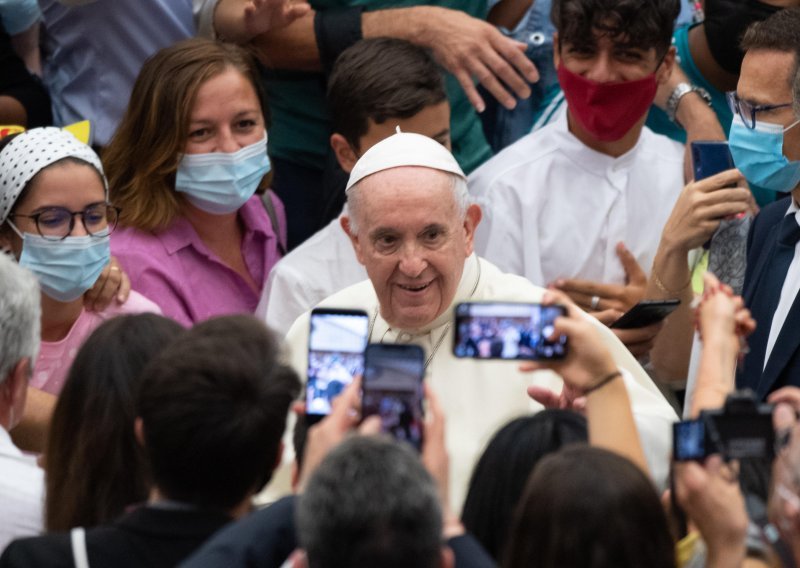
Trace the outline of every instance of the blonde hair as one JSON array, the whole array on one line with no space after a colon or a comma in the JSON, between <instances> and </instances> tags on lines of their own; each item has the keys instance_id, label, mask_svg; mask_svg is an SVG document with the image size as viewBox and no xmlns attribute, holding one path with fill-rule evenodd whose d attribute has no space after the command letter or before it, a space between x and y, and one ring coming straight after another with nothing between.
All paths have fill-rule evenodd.
<instances>
[{"instance_id":1,"label":"blonde hair","mask_svg":"<svg viewBox=\"0 0 800 568\"><path fill-rule=\"evenodd\" d=\"M112 202L121 209L119 224L150 232L167 228L181 213L183 198L174 189L176 171L187 140L191 112L199 89L205 82L231 68L236 69L252 83L266 118L267 108L264 94L253 59L242 49L233 45L194 37L159 51L145 62L135 83L127 110L114 136L102 155Z\"/></svg>"}]
</instances>

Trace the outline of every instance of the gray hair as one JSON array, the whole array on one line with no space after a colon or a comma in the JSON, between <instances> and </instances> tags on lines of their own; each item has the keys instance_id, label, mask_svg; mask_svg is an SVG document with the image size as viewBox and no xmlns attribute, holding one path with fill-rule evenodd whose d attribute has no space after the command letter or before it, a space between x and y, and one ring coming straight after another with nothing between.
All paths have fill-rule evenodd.
<instances>
[{"instance_id":1,"label":"gray hair","mask_svg":"<svg viewBox=\"0 0 800 568\"><path fill-rule=\"evenodd\" d=\"M468 188L466 180L460 176L449 172L441 172L446 174L451 180L451 186L455 203L459 218L463 220L472 201ZM355 235L358 233L359 227L356 220L361 200L360 194L362 190L363 179L350 188L347 193L346 212L349 217L349 221L351 233Z\"/></svg>"},{"instance_id":2,"label":"gray hair","mask_svg":"<svg viewBox=\"0 0 800 568\"><path fill-rule=\"evenodd\" d=\"M792 87L792 91L793 109L796 117L800 120L800 67L798 67L794 75Z\"/></svg>"},{"instance_id":3,"label":"gray hair","mask_svg":"<svg viewBox=\"0 0 800 568\"><path fill-rule=\"evenodd\" d=\"M34 360L38 354L40 342L40 295L38 282L31 272L20 266L8 254L0 253L0 385L4 382L15 365L24 358L28 357Z\"/></svg>"},{"instance_id":4,"label":"gray hair","mask_svg":"<svg viewBox=\"0 0 800 568\"><path fill-rule=\"evenodd\" d=\"M305 550L310 568L343 568L355 566L380 566L384 568L401 568L410 566L425 568L438 566L441 547L442 515L436 486L416 455L407 445L385 438L354 436L344 442L330 453L312 476L304 493L299 498L296 513L296 523L300 545Z\"/></svg>"}]
</instances>

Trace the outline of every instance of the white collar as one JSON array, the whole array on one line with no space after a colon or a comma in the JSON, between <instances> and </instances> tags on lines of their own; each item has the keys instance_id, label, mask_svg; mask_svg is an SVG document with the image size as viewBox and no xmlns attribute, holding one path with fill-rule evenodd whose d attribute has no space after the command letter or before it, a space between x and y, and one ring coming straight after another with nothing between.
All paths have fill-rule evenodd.
<instances>
[{"instance_id":1,"label":"white collar","mask_svg":"<svg viewBox=\"0 0 800 568\"><path fill-rule=\"evenodd\" d=\"M616 158L589 148L569 130L568 118L569 108L561 114L554 123L554 129L559 142L559 150L577 166L600 177L606 176L610 171L617 172L629 169L633 165L642 145L646 127L643 127L638 139L633 148L624 154Z\"/></svg>"}]
</instances>

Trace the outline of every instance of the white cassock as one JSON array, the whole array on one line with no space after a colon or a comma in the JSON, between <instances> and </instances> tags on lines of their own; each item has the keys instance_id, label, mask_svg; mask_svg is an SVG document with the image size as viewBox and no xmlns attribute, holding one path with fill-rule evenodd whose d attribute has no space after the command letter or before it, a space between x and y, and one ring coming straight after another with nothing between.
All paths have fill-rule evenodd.
<instances>
[{"instance_id":1,"label":"white cassock","mask_svg":"<svg viewBox=\"0 0 800 568\"><path fill-rule=\"evenodd\" d=\"M644 127L634 148L617 158L593 151L569 132L566 111L555 122L524 137L495 156L469 176L469 191L481 206L484 216L476 231L476 252L506 272L524 276L534 283L546 285L560 278L577 278L619 284L625 283L625 273L614 248L623 241L645 272L650 273L663 228L683 187L683 146Z\"/></svg>"},{"instance_id":2,"label":"white cassock","mask_svg":"<svg viewBox=\"0 0 800 568\"><path fill-rule=\"evenodd\" d=\"M450 458L450 480L451 504L456 511L460 511L473 467L493 433L510 420L542 408L525 393L528 385L535 384L561 391L561 379L553 372L522 373L518 369L519 361L482 361L455 358L453 354L453 308L457 303L469 301L494 301L539 302L545 290L520 277L502 273L497 267L473 254L465 263L463 274L452 305L426 328L412 331L392 329L379 313L377 297L371 282L367 280L338 292L321 303L323 307L363 309L370 315L370 343L413 343L421 346L430 360L425 379L440 398L446 417L446 443ZM633 406L633 411L651 471L658 485L663 487L667 476L671 442L671 425L678 417L635 359L610 330L593 319L623 374ZM304 313L292 326L287 336L292 365L302 378L307 375L307 354L309 313Z\"/></svg>"}]
</instances>

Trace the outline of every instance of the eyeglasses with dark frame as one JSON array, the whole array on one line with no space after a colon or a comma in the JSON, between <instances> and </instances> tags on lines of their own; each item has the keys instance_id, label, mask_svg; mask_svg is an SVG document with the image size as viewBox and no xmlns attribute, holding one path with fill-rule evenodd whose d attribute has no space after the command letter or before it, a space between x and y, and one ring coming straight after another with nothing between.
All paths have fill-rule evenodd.
<instances>
[{"instance_id":1,"label":"eyeglasses with dark frame","mask_svg":"<svg viewBox=\"0 0 800 568\"><path fill-rule=\"evenodd\" d=\"M773 105L754 105L742 99L740 99L735 91L726 92L726 98L730 109L733 114L738 114L741 118L745 126L749 129L755 129L756 119L756 113L769 111L792 106L792 102Z\"/></svg>"},{"instance_id":2,"label":"eyeglasses with dark frame","mask_svg":"<svg viewBox=\"0 0 800 568\"><path fill-rule=\"evenodd\" d=\"M117 225L120 209L106 202L93 203L81 211L71 211L63 207L47 207L34 214L29 215L13 213L8 217L19 217L33 219L38 232L43 238L56 241L63 240L71 234L75 225L75 217L80 216L85 230L91 237L100 237L110 234Z\"/></svg>"}]
</instances>

